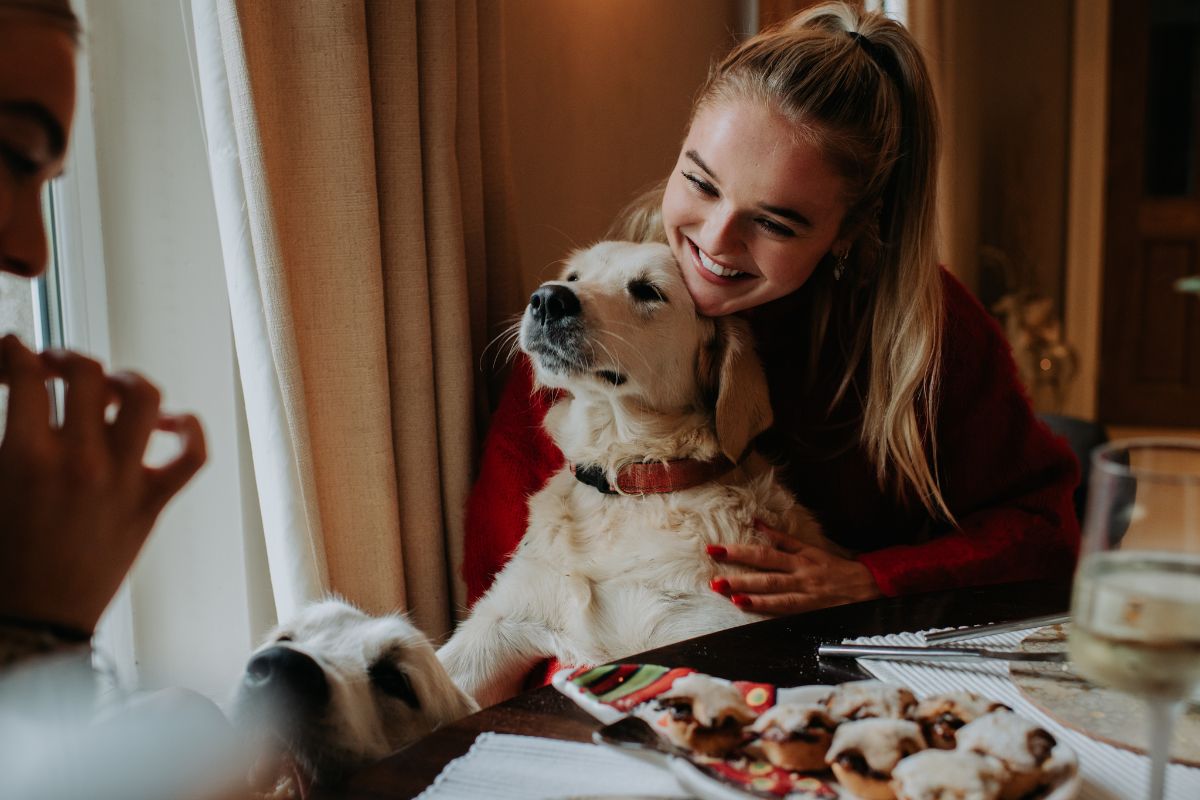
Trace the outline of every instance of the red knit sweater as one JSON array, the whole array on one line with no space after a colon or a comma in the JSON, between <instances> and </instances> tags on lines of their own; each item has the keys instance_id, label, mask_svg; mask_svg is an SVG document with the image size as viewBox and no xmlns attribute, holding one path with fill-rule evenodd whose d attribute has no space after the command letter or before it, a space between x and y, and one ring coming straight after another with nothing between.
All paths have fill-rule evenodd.
<instances>
[{"instance_id":1,"label":"red knit sweater","mask_svg":"<svg viewBox=\"0 0 1200 800\"><path fill-rule=\"evenodd\" d=\"M1070 448L1034 417L1000 328L959 281L943 271L946 313L940 400L935 443L940 486L959 527L933 521L917 501L880 488L873 465L856 441L862 404L853 391L829 413L835 379L813 385L801 379L807 351L794 323L802 297L785 298L750 316L771 389L776 425L757 445L780 465L780 478L819 519L830 538L855 551L886 595L1068 575L1078 552L1079 531L1071 500L1079 469ZM514 372L490 425L477 482L468 501L463 572L471 604L484 593L522 537L527 523L527 502L563 464L563 458L540 424L553 399L533 390L530 366L524 359Z\"/></svg>"}]
</instances>

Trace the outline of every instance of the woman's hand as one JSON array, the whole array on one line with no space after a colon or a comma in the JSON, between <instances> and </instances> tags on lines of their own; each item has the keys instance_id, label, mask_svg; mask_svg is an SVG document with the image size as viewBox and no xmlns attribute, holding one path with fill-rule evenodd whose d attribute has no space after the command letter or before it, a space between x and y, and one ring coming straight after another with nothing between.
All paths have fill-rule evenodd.
<instances>
[{"instance_id":1,"label":"woman's hand","mask_svg":"<svg viewBox=\"0 0 1200 800\"><path fill-rule=\"evenodd\" d=\"M718 562L742 565L758 571L725 575L712 580L712 589L728 597L741 609L769 615L784 615L881 597L881 592L868 569L858 561L842 558L819 548L802 543L793 537L759 523L755 527L768 537L769 543L762 545L707 546L709 555Z\"/></svg>"},{"instance_id":2,"label":"woman's hand","mask_svg":"<svg viewBox=\"0 0 1200 800\"><path fill-rule=\"evenodd\" d=\"M7 418L0 451L0 617L58 625L89 635L132 564L163 507L191 478L207 458L202 430L196 417L160 413L158 389L134 373L106 374L98 362L69 351L31 352L11 334L0 341L0 382L9 386ZM149 438L156 429L177 435L181 451L167 463L152 468L143 463ZM48 379L61 378L66 388L62 427L51 426Z\"/></svg>"}]
</instances>

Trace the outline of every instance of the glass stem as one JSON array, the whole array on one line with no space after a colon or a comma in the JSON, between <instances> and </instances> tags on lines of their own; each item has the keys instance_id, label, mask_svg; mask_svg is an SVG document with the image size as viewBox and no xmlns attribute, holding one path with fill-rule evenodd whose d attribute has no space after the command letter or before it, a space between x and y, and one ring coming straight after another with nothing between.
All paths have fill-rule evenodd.
<instances>
[{"instance_id":1,"label":"glass stem","mask_svg":"<svg viewBox=\"0 0 1200 800\"><path fill-rule=\"evenodd\" d=\"M1170 755L1170 749L1175 720L1181 704L1164 699L1150 699L1148 703L1149 738L1150 772L1150 784L1148 800L1163 800L1165 788L1166 769Z\"/></svg>"}]
</instances>

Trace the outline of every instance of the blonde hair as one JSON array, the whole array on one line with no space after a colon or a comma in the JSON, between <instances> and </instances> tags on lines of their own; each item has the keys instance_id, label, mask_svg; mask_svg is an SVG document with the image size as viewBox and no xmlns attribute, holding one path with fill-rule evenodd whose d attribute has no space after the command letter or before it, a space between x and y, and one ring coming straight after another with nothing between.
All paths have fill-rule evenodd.
<instances>
[{"instance_id":1,"label":"blonde hair","mask_svg":"<svg viewBox=\"0 0 1200 800\"><path fill-rule=\"evenodd\" d=\"M839 236L852 242L842 281L834 279L832 253L805 284L814 313L810 315L810 374L816 371L818 354L833 334L846 363L832 403L837 404L853 386L856 374L866 361L869 376L859 440L875 464L878 482L907 498L909 488L931 515L954 521L939 488L934 441L944 313L941 278L936 255L935 201L939 125L931 83L919 48L904 26L880 14L860 12L839 2L814 7L741 43L712 69L694 104L693 115L713 104L746 99L762 103L794 122L797 136L819 148L846 182L849 203ZM621 216L609 235L636 240L664 239L660 206L665 182L640 196Z\"/></svg>"}]
</instances>

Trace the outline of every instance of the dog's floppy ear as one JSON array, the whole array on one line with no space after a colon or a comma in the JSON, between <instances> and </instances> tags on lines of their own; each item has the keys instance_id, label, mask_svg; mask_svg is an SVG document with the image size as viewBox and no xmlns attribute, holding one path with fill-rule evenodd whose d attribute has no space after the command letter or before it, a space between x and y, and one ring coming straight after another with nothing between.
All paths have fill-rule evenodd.
<instances>
[{"instance_id":1,"label":"dog's floppy ear","mask_svg":"<svg viewBox=\"0 0 1200 800\"><path fill-rule=\"evenodd\" d=\"M715 394L715 417L718 441L722 451L731 461L738 462L751 441L772 424L773 418L768 387L764 371L754 349L752 333L745 320L731 316L713 318L714 334L707 351L702 356L701 374L706 375Z\"/></svg>"}]
</instances>

